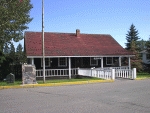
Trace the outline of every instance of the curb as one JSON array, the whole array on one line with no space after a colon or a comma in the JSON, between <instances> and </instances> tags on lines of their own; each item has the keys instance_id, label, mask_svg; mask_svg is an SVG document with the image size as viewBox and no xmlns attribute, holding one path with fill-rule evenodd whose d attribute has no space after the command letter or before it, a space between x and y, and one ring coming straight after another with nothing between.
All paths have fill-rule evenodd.
<instances>
[{"instance_id":1,"label":"curb","mask_svg":"<svg viewBox=\"0 0 150 113\"><path fill-rule=\"evenodd\" d=\"M150 79L150 78L137 78L134 80L143 80Z\"/></svg>"},{"instance_id":2,"label":"curb","mask_svg":"<svg viewBox=\"0 0 150 113\"><path fill-rule=\"evenodd\" d=\"M54 83L40 84L29 84L23 85L9 86L0 86L0 90L5 89L12 89L25 88L29 88L42 87L53 86L57 86L72 85L77 85L86 84L99 83L103 83L114 82L114 80L87 80L89 81L84 81L72 82L68 82L58 83Z\"/></svg>"}]
</instances>

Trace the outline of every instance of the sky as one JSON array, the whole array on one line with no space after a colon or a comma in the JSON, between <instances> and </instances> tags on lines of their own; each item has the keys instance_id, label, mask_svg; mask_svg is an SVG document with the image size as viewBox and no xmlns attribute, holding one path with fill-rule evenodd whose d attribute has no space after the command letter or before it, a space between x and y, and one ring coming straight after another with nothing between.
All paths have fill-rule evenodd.
<instances>
[{"instance_id":1,"label":"sky","mask_svg":"<svg viewBox=\"0 0 150 113\"><path fill-rule=\"evenodd\" d=\"M44 31L47 32L56 32L71 33L75 33L76 29L80 29L80 33L95 34L109 34L123 47L125 47L126 39L126 35L128 32L131 25L132 24L134 24L139 33L139 36L141 39L148 40L150 36L150 14L149 10L150 4L150 0L44 0ZM28 31L42 31L42 0L31 0L31 5L32 3L33 7L30 12L30 16L34 19L28 24L29 29L25 30ZM23 44L23 41L20 42Z\"/></svg>"}]
</instances>

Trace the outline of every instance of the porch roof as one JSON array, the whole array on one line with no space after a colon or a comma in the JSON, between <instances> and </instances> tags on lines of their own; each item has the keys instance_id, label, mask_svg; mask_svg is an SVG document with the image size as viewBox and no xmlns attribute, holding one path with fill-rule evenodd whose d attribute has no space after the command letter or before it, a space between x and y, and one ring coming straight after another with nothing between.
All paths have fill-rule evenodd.
<instances>
[{"instance_id":1,"label":"porch roof","mask_svg":"<svg viewBox=\"0 0 150 113\"><path fill-rule=\"evenodd\" d=\"M120 56L129 56L134 54L124 49L111 35L97 34L89 34L65 33L61 33L45 32L44 36L45 38L45 43L44 41L45 47L45 56L53 56L51 57L58 56L66 56L64 57L71 56L69 57L78 56ZM27 57L34 56L42 56L42 32L25 32L25 49Z\"/></svg>"}]
</instances>

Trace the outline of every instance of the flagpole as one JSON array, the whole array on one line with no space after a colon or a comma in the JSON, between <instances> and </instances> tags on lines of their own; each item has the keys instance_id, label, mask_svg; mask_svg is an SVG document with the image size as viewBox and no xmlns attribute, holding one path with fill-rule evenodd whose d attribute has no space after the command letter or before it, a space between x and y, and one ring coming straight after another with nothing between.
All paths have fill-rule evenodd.
<instances>
[{"instance_id":1,"label":"flagpole","mask_svg":"<svg viewBox=\"0 0 150 113\"><path fill-rule=\"evenodd\" d=\"M45 84L45 56L44 43L44 0L42 0L42 47L43 53L42 51L43 55L43 81Z\"/></svg>"}]
</instances>

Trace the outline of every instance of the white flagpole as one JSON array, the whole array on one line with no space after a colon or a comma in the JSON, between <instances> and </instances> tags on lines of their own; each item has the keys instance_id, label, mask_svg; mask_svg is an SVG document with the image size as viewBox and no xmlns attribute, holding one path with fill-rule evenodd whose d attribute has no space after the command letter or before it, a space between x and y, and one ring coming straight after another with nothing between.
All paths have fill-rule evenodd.
<instances>
[{"instance_id":1,"label":"white flagpole","mask_svg":"<svg viewBox=\"0 0 150 113\"><path fill-rule=\"evenodd\" d=\"M43 48L42 46L43 52L43 81L45 84L45 56L44 43L44 0L42 0L42 35L43 43L42 41L43 46L42 44Z\"/></svg>"}]
</instances>

